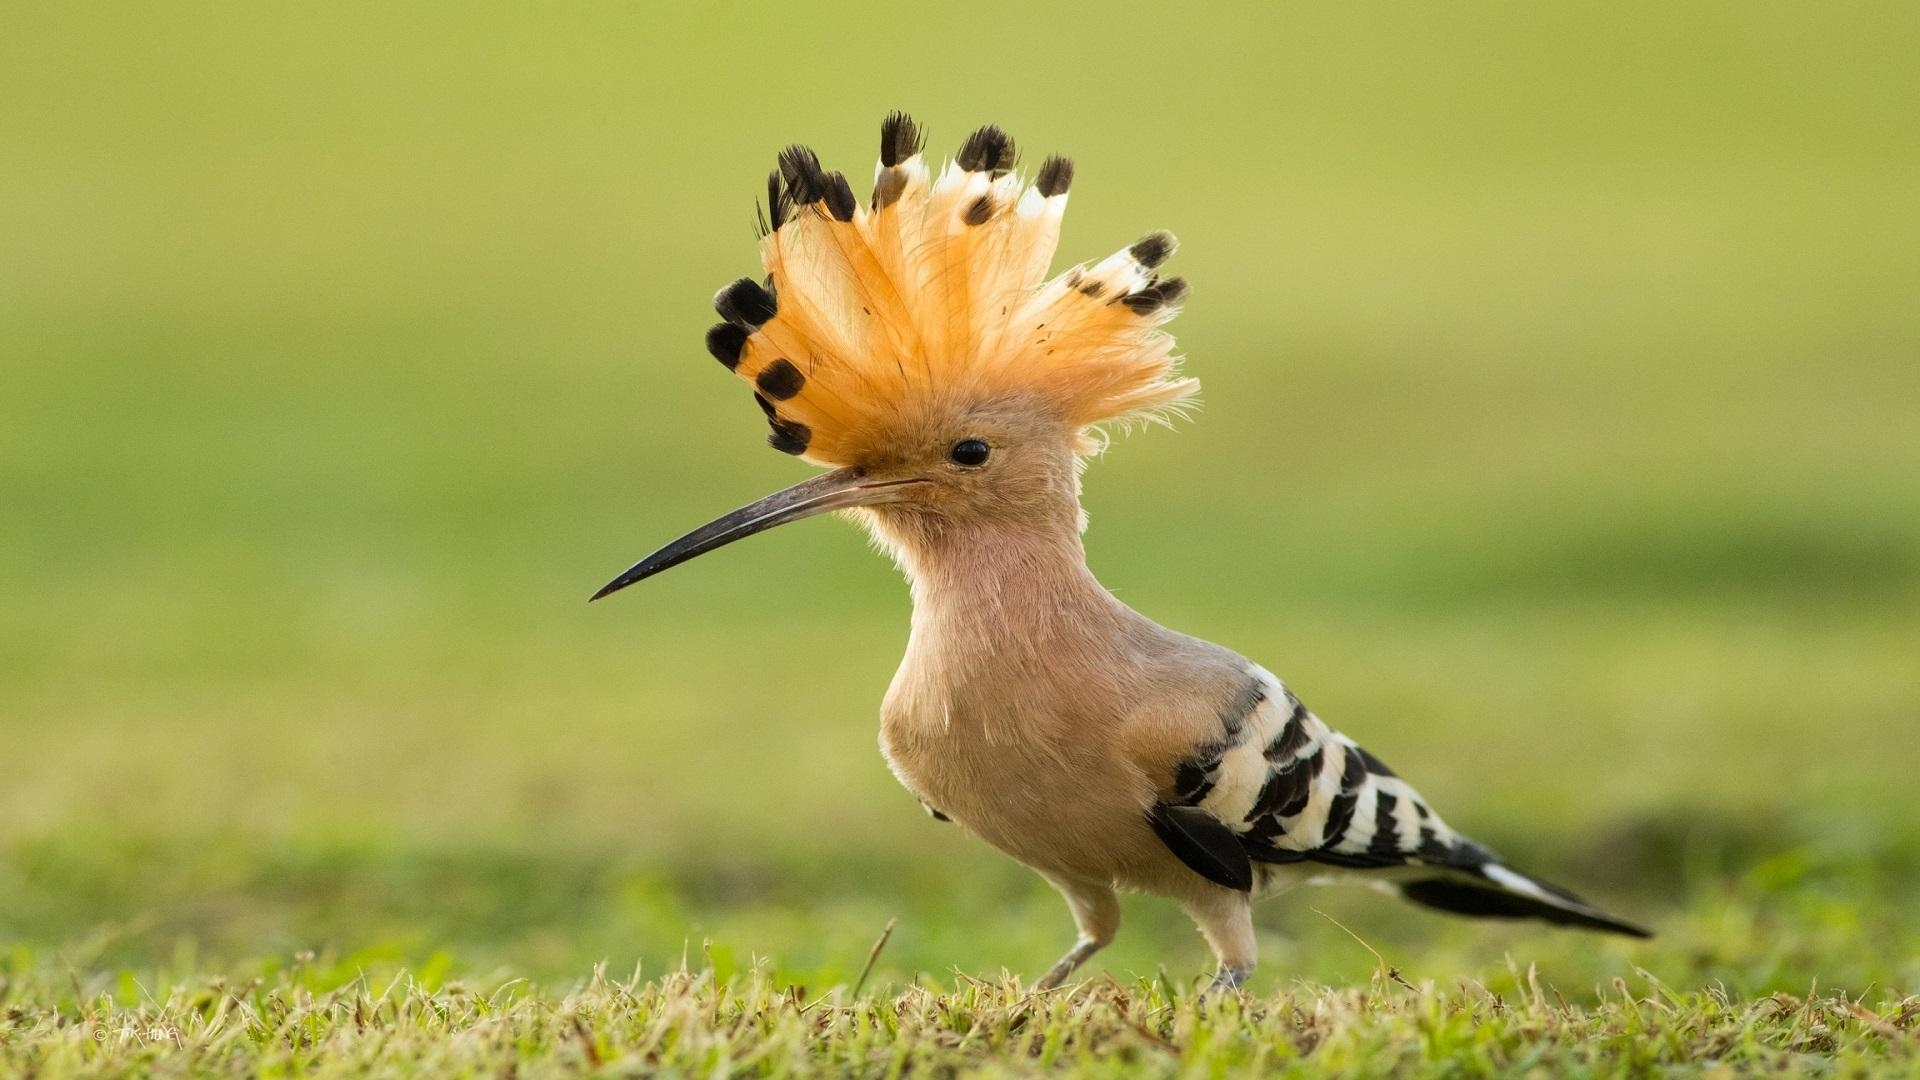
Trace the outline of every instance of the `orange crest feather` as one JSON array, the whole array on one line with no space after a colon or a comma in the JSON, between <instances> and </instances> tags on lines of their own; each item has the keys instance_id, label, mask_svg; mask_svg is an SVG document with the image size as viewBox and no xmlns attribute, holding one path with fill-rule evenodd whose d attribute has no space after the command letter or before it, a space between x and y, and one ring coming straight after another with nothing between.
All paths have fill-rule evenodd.
<instances>
[{"instance_id":1,"label":"orange crest feather","mask_svg":"<svg viewBox=\"0 0 1920 1080\"><path fill-rule=\"evenodd\" d=\"M1073 174L1072 163L1058 156L1046 159L1031 185L1015 170L1013 140L991 125L974 133L936 177L928 170L915 123L897 112L883 123L881 157L869 206L858 205L843 174L826 171L806 147L789 147L771 176L761 250L767 284L743 278L720 290L714 305L726 321L708 331L709 351L750 384L773 429L772 446L822 464L847 465L914 411L1025 394L1050 403L1074 431L1175 409L1198 389L1194 380L1177 376L1172 338L1157 328L1175 315L1188 290L1183 280L1154 274L1176 246L1172 235L1160 231L1097 263L1079 265L1047 281Z\"/></svg>"}]
</instances>

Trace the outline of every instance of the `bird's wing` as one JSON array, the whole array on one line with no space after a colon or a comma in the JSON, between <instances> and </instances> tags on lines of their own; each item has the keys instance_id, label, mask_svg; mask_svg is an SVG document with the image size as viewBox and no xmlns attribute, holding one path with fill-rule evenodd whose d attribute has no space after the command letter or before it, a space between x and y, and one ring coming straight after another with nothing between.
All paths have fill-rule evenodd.
<instances>
[{"instance_id":1,"label":"bird's wing","mask_svg":"<svg viewBox=\"0 0 1920 1080\"><path fill-rule=\"evenodd\" d=\"M1390 876L1408 900L1460 914L1537 918L1644 936L1643 930L1604 914L1569 892L1505 866L1492 851L1452 831L1416 790L1376 757L1324 723L1272 674L1250 665L1243 685L1220 712L1218 733L1177 764L1153 816L1156 831L1187 864L1220 884L1243 889L1260 883L1259 864L1312 864L1349 871L1402 870ZM1162 829L1158 821L1176 813L1185 819L1184 835L1205 835L1195 816L1210 818L1232 834L1245 854L1249 873L1211 874Z\"/></svg>"},{"instance_id":2,"label":"bird's wing","mask_svg":"<svg viewBox=\"0 0 1920 1080\"><path fill-rule=\"evenodd\" d=\"M1252 861L1270 863L1312 862L1358 869L1425 863L1444 867L1486 861L1489 853L1454 833L1410 786L1378 759L1318 719L1272 674L1254 667L1233 701L1221 710L1218 735L1177 764L1165 803L1204 810L1234 831Z\"/></svg>"},{"instance_id":3,"label":"bird's wing","mask_svg":"<svg viewBox=\"0 0 1920 1080\"><path fill-rule=\"evenodd\" d=\"M1484 861L1488 853L1453 832L1410 785L1350 738L1329 728L1274 677L1259 671L1271 694L1265 708L1257 709L1244 743L1219 756L1219 772L1240 782L1215 785L1209 808L1238 823L1251 856L1266 862L1312 861L1352 868L1371 868L1419 862L1448 866Z\"/></svg>"}]
</instances>

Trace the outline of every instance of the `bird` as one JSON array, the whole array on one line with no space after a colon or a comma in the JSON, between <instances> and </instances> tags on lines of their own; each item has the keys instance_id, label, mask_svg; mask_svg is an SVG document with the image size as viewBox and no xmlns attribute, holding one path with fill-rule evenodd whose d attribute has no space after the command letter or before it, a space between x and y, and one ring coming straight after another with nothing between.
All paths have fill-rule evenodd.
<instances>
[{"instance_id":1,"label":"bird","mask_svg":"<svg viewBox=\"0 0 1920 1080\"><path fill-rule=\"evenodd\" d=\"M1529 919L1640 938L1650 932L1508 863L1450 827L1404 778L1314 713L1274 674L1231 650L1159 625L1103 588L1086 565L1080 476L1115 431L1184 417L1197 390L1164 327L1190 295L1185 279L1161 274L1177 243L1157 230L1111 255L1050 273L1075 172L1071 158L1050 155L1027 177L1011 136L993 124L976 130L937 168L928 162L922 127L899 111L884 117L873 190L865 203L804 144L781 150L756 215L763 278L742 277L719 290L706 350L751 389L774 448L829 470L716 519L650 554L594 593L595 600L739 539L832 510L854 517L903 572L913 600L909 644L880 706L880 747L893 774L935 820L957 824L1038 873L1064 897L1078 933L1069 949L1033 986L1056 989L1117 934L1122 890L1174 900L1199 928L1217 963L1206 992L1238 990L1256 970L1255 902L1307 883L1371 883L1425 907L1464 916Z\"/></svg>"}]
</instances>

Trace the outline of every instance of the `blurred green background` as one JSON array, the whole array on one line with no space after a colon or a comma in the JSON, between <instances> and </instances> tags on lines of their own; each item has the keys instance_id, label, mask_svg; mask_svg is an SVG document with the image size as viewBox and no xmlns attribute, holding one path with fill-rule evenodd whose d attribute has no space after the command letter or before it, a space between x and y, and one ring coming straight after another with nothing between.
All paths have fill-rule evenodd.
<instances>
[{"instance_id":1,"label":"blurred green background","mask_svg":"<svg viewBox=\"0 0 1920 1080\"><path fill-rule=\"evenodd\" d=\"M1510 958L1577 994L1637 962L1673 982L1718 980L1737 990L1920 985L1920 138L1920 8L1895 4L1320 5L712 5L10 5L0 16L0 963L169 972L229 970L314 948L321 964L556 979L710 953L725 972L760 959L795 981L847 979L893 915L881 978L1041 970L1069 941L1065 909L1029 874L918 809L876 754L876 707L906 638L906 592L847 525L820 521L740 546L590 608L591 589L681 530L806 473L770 449L745 393L702 353L713 288L755 268L751 205L776 149L798 139L864 178L887 109L913 111L943 154L988 120L1080 166L1062 258L1101 256L1157 226L1177 231L1195 298L1175 327L1208 404L1194 423L1123 439L1087 475L1094 569L1135 607L1256 658L1420 785L1456 826L1662 930L1649 947L1416 914L1362 891L1303 892L1264 910L1265 979L1365 980L1375 961L1312 908L1340 919L1416 978L1500 980ZM1190 976L1208 965L1199 937L1159 901L1134 899L1108 969Z\"/></svg>"}]
</instances>

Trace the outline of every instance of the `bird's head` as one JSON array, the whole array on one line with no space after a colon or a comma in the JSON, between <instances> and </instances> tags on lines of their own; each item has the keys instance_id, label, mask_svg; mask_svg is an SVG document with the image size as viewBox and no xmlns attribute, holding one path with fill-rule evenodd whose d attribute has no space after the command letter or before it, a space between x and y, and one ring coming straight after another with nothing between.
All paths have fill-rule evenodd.
<instances>
[{"instance_id":1,"label":"bird's head","mask_svg":"<svg viewBox=\"0 0 1920 1080\"><path fill-rule=\"evenodd\" d=\"M861 207L842 173L826 171L806 147L788 147L771 176L761 222L764 281L742 278L719 291L714 303L723 320L706 334L709 353L748 384L770 427L772 447L833 469L702 526L649 556L598 591L595 599L742 537L829 510L865 508L883 530L937 529L956 523L1019 524L1074 500L1080 461L1099 448L1101 426L1167 418L1191 400L1198 383L1177 375L1172 339L1158 328L1176 314L1188 290L1183 280L1156 273L1176 247L1171 234L1156 232L1102 260L1047 277L1073 177L1071 161L1049 156L1030 182L1017 171L1013 140L994 126L975 131L936 176L926 163L917 126L898 112L886 118L871 202Z\"/></svg>"}]
</instances>

